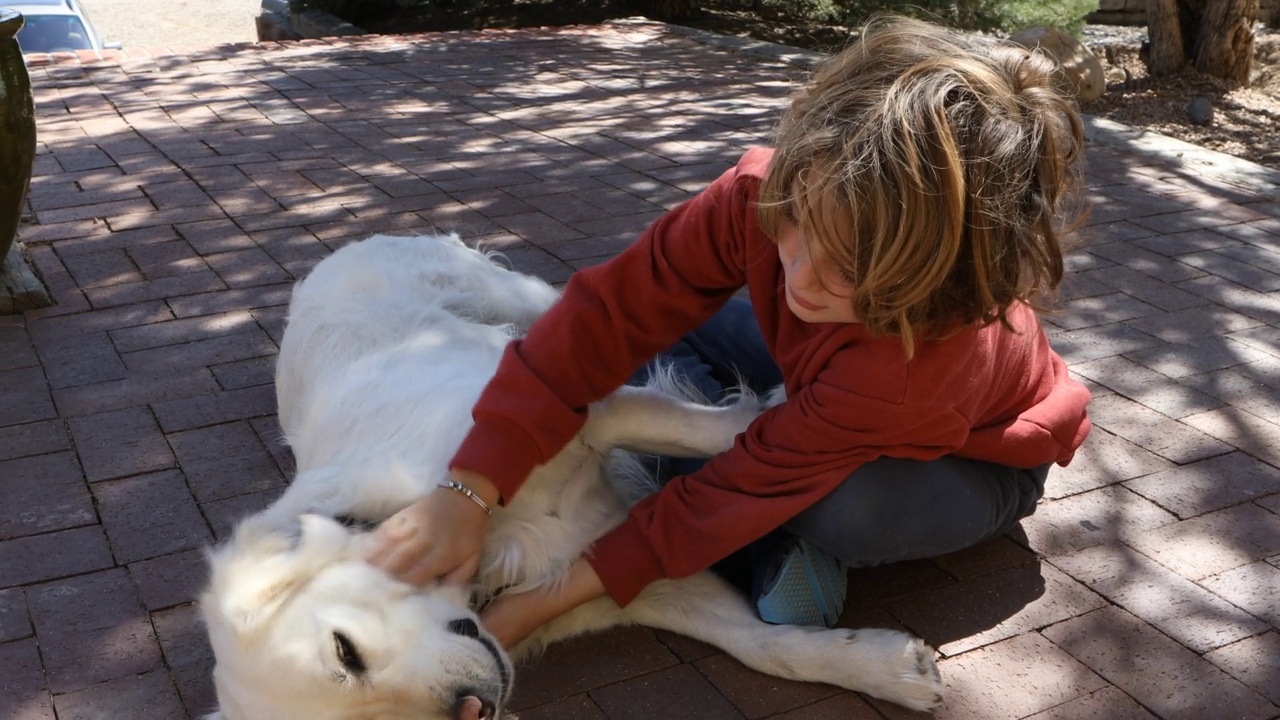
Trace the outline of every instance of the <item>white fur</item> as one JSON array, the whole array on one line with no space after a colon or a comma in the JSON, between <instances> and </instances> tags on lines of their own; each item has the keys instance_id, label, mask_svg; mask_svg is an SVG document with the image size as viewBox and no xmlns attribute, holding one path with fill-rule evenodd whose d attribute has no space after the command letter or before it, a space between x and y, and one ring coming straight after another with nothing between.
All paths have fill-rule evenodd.
<instances>
[{"instance_id":1,"label":"white fur","mask_svg":"<svg viewBox=\"0 0 1280 720\"><path fill-rule=\"evenodd\" d=\"M465 593L440 587L416 589L395 581L360 559L367 536L328 519L342 515L380 521L435 488L471 423L469 411L498 364L502 349L558 298L553 288L536 279L506 270L453 237L399 238L379 236L344 248L325 260L294 291L277 370L279 417L299 467L292 484L273 505L239 523L229 541L209 552L210 583L200 602L217 661L214 676L222 720L451 718L457 695L476 695L501 706L510 695L511 666L505 655L493 656L485 641L450 632L449 622L477 618ZM643 389L625 388L592 407L587 425L562 453L534 472L513 501L493 514L477 584L477 596L526 590L560 580L569 563L624 517L627 503L607 481L635 474L626 454L612 449L706 456L725 450L775 395L762 402L751 396L717 407L681 399L668 380ZM930 647L900 631L797 628L764 624L733 589L710 573L654 583L625 609L602 597L546 625L517 649L523 655L563 638L628 622L666 629L718 645L748 666L783 678L831 683L924 710L939 704L941 687ZM339 662L337 633L358 649L366 669L353 674Z\"/></svg>"}]
</instances>

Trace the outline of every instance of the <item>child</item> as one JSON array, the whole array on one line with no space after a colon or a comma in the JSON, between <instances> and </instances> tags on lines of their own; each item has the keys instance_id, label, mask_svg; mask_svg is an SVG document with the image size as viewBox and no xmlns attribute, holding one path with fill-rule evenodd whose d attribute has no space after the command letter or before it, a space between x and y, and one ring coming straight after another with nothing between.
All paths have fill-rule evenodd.
<instances>
[{"instance_id":1,"label":"child","mask_svg":"<svg viewBox=\"0 0 1280 720\"><path fill-rule=\"evenodd\" d=\"M691 575L768 535L771 551L754 562L753 597L765 621L832 624L844 600L845 568L949 553L1001 534L1035 509L1050 465L1068 462L1089 431L1086 388L1072 380L1040 329L1031 303L1058 286L1063 270L1059 217L1078 189L1083 130L1074 104L1054 91L1051 61L1019 48L900 18L872 23L855 43L819 68L781 120L775 150L753 149L703 192L661 218L619 257L574 275L559 302L509 349L474 411L475 424L451 464L452 490L432 493L384 524L369 560L409 582L465 584L475 571L488 507L516 494L529 470L558 452L582 425L588 404L612 392L662 349L712 398L738 375L757 391L782 382L788 399L759 417L730 450L669 481L573 566L564 586L495 601L484 614L485 625L508 647L560 613L606 592L624 606L654 579ZM730 299L745 284L751 304Z\"/></svg>"}]
</instances>

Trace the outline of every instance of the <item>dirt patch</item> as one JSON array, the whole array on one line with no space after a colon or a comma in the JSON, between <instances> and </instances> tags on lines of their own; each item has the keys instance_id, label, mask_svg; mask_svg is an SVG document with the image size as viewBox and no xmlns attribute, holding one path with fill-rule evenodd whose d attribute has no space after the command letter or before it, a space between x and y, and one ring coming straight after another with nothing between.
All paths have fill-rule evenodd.
<instances>
[{"instance_id":1,"label":"dirt patch","mask_svg":"<svg viewBox=\"0 0 1280 720\"><path fill-rule=\"evenodd\" d=\"M201 48L226 43L254 42L258 40L255 17L261 10L261 0L218 0L214 2L197 2L193 0L88 0L88 12L97 29L106 41L122 42L125 51L134 50Z\"/></svg>"},{"instance_id":2,"label":"dirt patch","mask_svg":"<svg viewBox=\"0 0 1280 720\"><path fill-rule=\"evenodd\" d=\"M1280 30L1259 28L1255 36L1255 57L1250 87L1241 87L1188 70L1166 78L1151 78L1139 54L1146 35L1144 27L1087 26L1081 36L1086 45L1098 55L1109 75L1107 94L1083 108L1089 114L1160 133L1280 170ZM372 32L402 32L595 23L635 14L624 0L580 0L574 2L535 0L495 0L489 3L442 3L367 19L361 25ZM741 36L826 52L840 49L855 35L852 28L769 16L739 7L740 2L707 3L697 18L682 20L679 24L728 35Z\"/></svg>"},{"instance_id":3,"label":"dirt patch","mask_svg":"<svg viewBox=\"0 0 1280 720\"><path fill-rule=\"evenodd\" d=\"M1280 32L1262 29L1255 37L1255 58L1250 87L1241 87L1188 69L1167 78L1155 79L1149 76L1138 45L1129 44L1092 45L1114 78L1103 97L1085 107L1086 112L1132 126L1144 128L1280 170ZM1201 103L1193 112L1192 103ZM1207 122L1204 114L1209 109Z\"/></svg>"}]
</instances>

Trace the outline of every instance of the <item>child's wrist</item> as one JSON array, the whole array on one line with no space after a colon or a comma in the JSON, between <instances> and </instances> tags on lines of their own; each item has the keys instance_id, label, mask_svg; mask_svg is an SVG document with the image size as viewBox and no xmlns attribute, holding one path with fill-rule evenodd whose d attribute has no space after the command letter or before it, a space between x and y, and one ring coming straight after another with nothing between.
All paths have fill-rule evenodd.
<instances>
[{"instance_id":1,"label":"child's wrist","mask_svg":"<svg viewBox=\"0 0 1280 720\"><path fill-rule=\"evenodd\" d=\"M472 492L490 508L496 508L500 503L501 495L497 487L488 478L478 473L460 468L449 471L449 479L455 481Z\"/></svg>"}]
</instances>

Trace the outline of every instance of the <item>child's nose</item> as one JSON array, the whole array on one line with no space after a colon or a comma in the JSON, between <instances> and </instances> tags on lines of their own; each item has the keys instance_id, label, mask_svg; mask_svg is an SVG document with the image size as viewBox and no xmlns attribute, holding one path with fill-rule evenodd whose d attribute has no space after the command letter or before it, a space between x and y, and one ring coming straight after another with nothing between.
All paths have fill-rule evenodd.
<instances>
[{"instance_id":1,"label":"child's nose","mask_svg":"<svg viewBox=\"0 0 1280 720\"><path fill-rule=\"evenodd\" d=\"M797 289L803 290L814 289L818 287L817 276L811 259L807 251L798 254L791 264L790 275L793 286Z\"/></svg>"}]
</instances>

